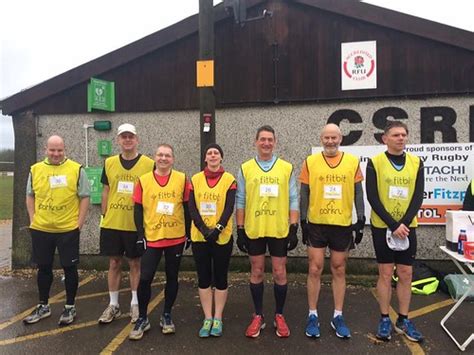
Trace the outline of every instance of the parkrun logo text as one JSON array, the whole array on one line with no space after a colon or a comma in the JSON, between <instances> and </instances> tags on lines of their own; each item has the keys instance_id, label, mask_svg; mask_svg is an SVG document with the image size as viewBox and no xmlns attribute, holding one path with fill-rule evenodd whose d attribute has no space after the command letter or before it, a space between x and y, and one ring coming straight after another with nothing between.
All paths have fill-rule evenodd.
<instances>
[{"instance_id":1,"label":"parkrun logo text","mask_svg":"<svg viewBox=\"0 0 474 355\"><path fill-rule=\"evenodd\" d=\"M48 199L44 201L39 203L38 208L39 210L52 211L56 212L63 211L67 209L67 206L65 205L54 205L54 202L52 198L48 198Z\"/></svg>"},{"instance_id":2,"label":"parkrun logo text","mask_svg":"<svg viewBox=\"0 0 474 355\"><path fill-rule=\"evenodd\" d=\"M261 216L273 216L276 214L276 210L274 208L273 210L269 208L268 203L267 201L266 201L262 203L261 208L255 211L255 218L257 218Z\"/></svg>"},{"instance_id":3,"label":"parkrun logo text","mask_svg":"<svg viewBox=\"0 0 474 355\"><path fill-rule=\"evenodd\" d=\"M162 228L171 228L176 227L178 226L178 222L174 221L169 222L164 220L166 217L165 216L161 216L158 222L159 223L154 224L152 228L150 229L155 230L159 230Z\"/></svg>"},{"instance_id":4,"label":"parkrun logo text","mask_svg":"<svg viewBox=\"0 0 474 355\"><path fill-rule=\"evenodd\" d=\"M117 210L121 210L132 211L134 207L133 208L133 204L131 204L127 203L127 201L124 197L120 197L116 203L111 203L109 207L111 209Z\"/></svg>"},{"instance_id":5,"label":"parkrun logo text","mask_svg":"<svg viewBox=\"0 0 474 355\"><path fill-rule=\"evenodd\" d=\"M332 199L326 206L327 207L321 207L319 213L322 215L341 215L343 214L341 209L340 208L336 208L334 207L335 203Z\"/></svg>"}]
</instances>

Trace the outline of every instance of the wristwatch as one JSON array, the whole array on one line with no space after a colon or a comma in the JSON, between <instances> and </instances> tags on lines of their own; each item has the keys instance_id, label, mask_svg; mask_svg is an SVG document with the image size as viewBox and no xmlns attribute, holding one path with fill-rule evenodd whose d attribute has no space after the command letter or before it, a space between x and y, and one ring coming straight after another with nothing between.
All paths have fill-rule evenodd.
<instances>
[{"instance_id":1,"label":"wristwatch","mask_svg":"<svg viewBox=\"0 0 474 355\"><path fill-rule=\"evenodd\" d=\"M219 224L217 224L216 227L217 230L221 232L223 231L224 227L223 225Z\"/></svg>"}]
</instances>

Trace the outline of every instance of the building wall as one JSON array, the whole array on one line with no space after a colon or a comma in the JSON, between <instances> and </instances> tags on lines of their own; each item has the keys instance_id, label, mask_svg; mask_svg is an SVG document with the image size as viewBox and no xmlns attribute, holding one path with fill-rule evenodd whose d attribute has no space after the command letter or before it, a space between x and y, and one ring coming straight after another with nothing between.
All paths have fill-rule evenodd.
<instances>
[{"instance_id":1,"label":"building wall","mask_svg":"<svg viewBox=\"0 0 474 355\"><path fill-rule=\"evenodd\" d=\"M319 131L331 117L345 117L338 114L352 109L350 116L354 117L354 112L360 116L362 123L349 123L343 120L340 125L344 135L348 135L352 131L359 131L360 137L354 145L373 145L378 143L373 134L380 133L380 112L405 112L407 117L405 121L410 129L410 143L421 143L465 142L474 141L474 98L467 95L449 98L436 98L413 100L377 100L353 102L340 102L297 105L276 105L265 107L223 109L216 111L217 119L216 136L224 151L224 160L223 164L228 171L236 175L241 162L255 156L254 142L256 130L260 125L269 124L275 128L277 136L276 153L295 165L295 174L299 175L301 163L311 151L311 147L319 145ZM89 166L102 166L103 160L97 156L97 139L114 139L117 126L126 122L136 124L139 133L140 152L152 156L158 143L168 143L174 145L176 158L175 168L184 171L190 176L199 171L199 111L173 111L168 112L124 114L43 115L39 118L37 144L38 160L43 158L45 140L52 134L60 134L66 139L67 156L85 165L85 137L83 124L105 119L113 121L113 131L104 133L89 129ZM443 257L436 246L444 244L444 226L420 226L419 231L419 257L423 259L435 259ZM99 220L100 210L98 205L91 207L86 225L81 235L81 254L97 254L99 246ZM350 255L356 257L373 257L373 249L367 228L362 244ZM301 244L291 255L305 256L304 249ZM444 134L437 132L429 134L430 129L438 125L444 129ZM437 112L446 116L431 118L434 107ZM447 123L455 114L455 124ZM118 146L114 143L114 153L118 153ZM392 108L384 111L383 108Z\"/></svg>"}]
</instances>

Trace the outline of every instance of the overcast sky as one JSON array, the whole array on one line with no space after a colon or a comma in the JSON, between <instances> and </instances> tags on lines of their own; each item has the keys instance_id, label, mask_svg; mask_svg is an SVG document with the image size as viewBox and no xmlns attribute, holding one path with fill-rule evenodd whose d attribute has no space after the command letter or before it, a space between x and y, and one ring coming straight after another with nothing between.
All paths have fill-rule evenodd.
<instances>
[{"instance_id":1,"label":"overcast sky","mask_svg":"<svg viewBox=\"0 0 474 355\"><path fill-rule=\"evenodd\" d=\"M154 0L87 0L75 1L53 0L2 0L2 13L0 23L0 98L4 98L55 76L179 21L198 12L199 0L176 0L172 1ZM434 0L368 0L367 2L474 32L474 22L471 17L474 12L474 2L470 0L452 0L448 1ZM0 121L0 149L13 148L13 131L10 117L1 116ZM215 5L222 1L214 0Z\"/></svg>"}]
</instances>

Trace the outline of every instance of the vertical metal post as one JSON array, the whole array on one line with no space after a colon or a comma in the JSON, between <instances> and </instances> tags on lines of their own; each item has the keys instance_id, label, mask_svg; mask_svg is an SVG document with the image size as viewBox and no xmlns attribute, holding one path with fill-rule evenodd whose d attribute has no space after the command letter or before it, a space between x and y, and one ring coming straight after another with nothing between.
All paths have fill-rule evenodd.
<instances>
[{"instance_id":1,"label":"vertical metal post","mask_svg":"<svg viewBox=\"0 0 474 355\"><path fill-rule=\"evenodd\" d=\"M215 102L214 87L199 87L200 107L200 132L201 154L201 170L205 167L204 159L205 157L205 147L211 143L215 143L215 128L216 124L215 109ZM199 60L214 60L214 23L213 0L199 0ZM208 120L210 114L210 130L205 133L204 128L205 119Z\"/></svg>"}]
</instances>

